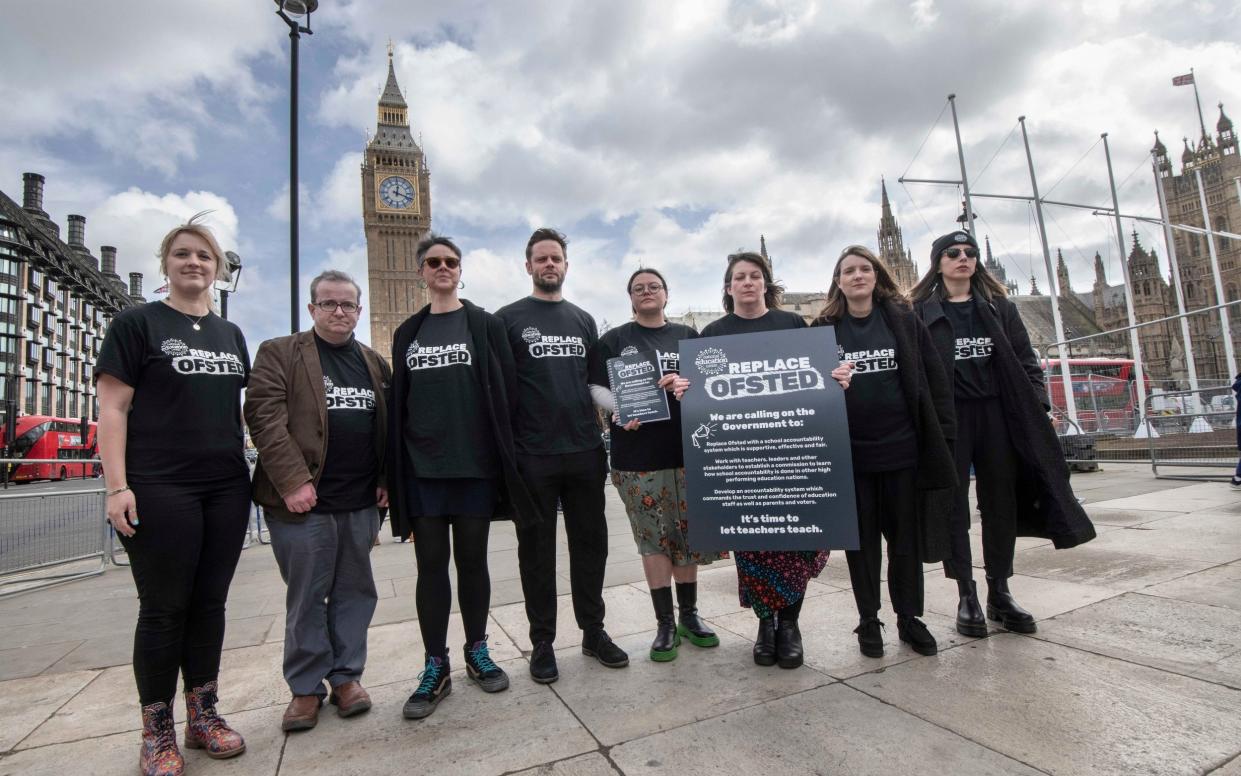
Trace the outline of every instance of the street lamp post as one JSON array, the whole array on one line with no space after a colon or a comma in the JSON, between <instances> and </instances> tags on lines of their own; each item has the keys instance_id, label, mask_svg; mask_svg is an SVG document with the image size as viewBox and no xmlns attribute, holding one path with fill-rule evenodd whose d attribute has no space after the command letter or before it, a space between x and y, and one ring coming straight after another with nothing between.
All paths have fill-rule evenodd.
<instances>
[{"instance_id":1,"label":"street lamp post","mask_svg":"<svg viewBox=\"0 0 1241 776\"><path fill-rule=\"evenodd\" d=\"M227 320L228 312L228 299L229 295L236 292L239 282L239 278L242 267L241 257L233 251L225 251L225 258L227 273L226 277L216 280L215 287L220 293L220 317Z\"/></svg>"},{"instance_id":2,"label":"street lamp post","mask_svg":"<svg viewBox=\"0 0 1241 776\"><path fill-rule=\"evenodd\" d=\"M298 207L299 203L298 160L298 58L300 37L302 33L309 35L313 33L309 26L310 16L318 7L318 0L274 0L278 7L277 14L289 26L291 46L290 106L290 299L291 333L298 333L300 316L298 299L299 273L299 236ZM305 27L300 23L305 16Z\"/></svg>"}]
</instances>

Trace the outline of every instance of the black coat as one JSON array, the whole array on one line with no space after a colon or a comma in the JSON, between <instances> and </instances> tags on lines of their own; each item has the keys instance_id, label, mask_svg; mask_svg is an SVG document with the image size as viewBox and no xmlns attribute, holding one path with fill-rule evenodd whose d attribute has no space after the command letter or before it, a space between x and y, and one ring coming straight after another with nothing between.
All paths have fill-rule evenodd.
<instances>
[{"instance_id":1,"label":"black coat","mask_svg":"<svg viewBox=\"0 0 1241 776\"><path fill-rule=\"evenodd\" d=\"M1069 482L1070 473L1060 443L1046 414L1049 408L1043 381L1043 373L1017 309L1007 298L996 296L989 302L975 294L973 298L977 315L993 342L991 366L1019 462L1017 488L1017 535L1051 539L1057 549L1072 548L1097 536L1093 525L1074 495ZM955 375L955 334L939 300L934 296L915 305L918 314L926 325L948 375Z\"/></svg>"},{"instance_id":2,"label":"black coat","mask_svg":"<svg viewBox=\"0 0 1241 776\"><path fill-rule=\"evenodd\" d=\"M878 308L895 339L899 379L916 434L918 458L916 469L917 493L916 532L919 557L924 564L942 561L948 553L948 521L953 507L957 476L949 443L955 436L955 411L952 399L952 385L944 371L929 332L909 307L889 301L879 302ZM835 322L819 320L814 325L829 325Z\"/></svg>"},{"instance_id":3,"label":"black coat","mask_svg":"<svg viewBox=\"0 0 1241 776\"><path fill-rule=\"evenodd\" d=\"M539 514L518 471L511 419L515 410L515 362L504 326L496 317L466 300L461 300L464 306L489 425L496 441L501 469L501 500L493 519L512 519L521 524L538 522ZM417 477L405 449L404 428L408 414L408 370L403 367L404 354L430 312L428 304L402 324L393 336L393 376L388 403L389 431L388 478L393 536L407 536L411 531L410 495L417 486Z\"/></svg>"}]
</instances>

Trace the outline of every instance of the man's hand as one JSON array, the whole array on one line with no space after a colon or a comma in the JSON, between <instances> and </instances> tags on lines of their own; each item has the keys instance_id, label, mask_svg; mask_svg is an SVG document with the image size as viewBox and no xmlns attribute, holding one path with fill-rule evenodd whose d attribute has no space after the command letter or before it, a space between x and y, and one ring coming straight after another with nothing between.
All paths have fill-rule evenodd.
<instances>
[{"instance_id":1,"label":"man's hand","mask_svg":"<svg viewBox=\"0 0 1241 776\"><path fill-rule=\"evenodd\" d=\"M376 495L377 501L377 506L380 508L387 508L389 505L389 501L388 490L383 487L377 487Z\"/></svg>"},{"instance_id":2,"label":"man's hand","mask_svg":"<svg viewBox=\"0 0 1241 776\"><path fill-rule=\"evenodd\" d=\"M317 495L316 490L312 482L306 482L291 493L283 497L287 508L290 512L301 514L310 511L317 503Z\"/></svg>"}]
</instances>

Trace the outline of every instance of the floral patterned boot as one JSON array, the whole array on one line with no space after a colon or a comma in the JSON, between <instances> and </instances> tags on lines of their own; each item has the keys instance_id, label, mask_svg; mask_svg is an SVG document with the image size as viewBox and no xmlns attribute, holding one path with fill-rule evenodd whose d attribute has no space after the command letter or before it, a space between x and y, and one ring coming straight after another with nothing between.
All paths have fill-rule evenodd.
<instances>
[{"instance_id":1,"label":"floral patterned boot","mask_svg":"<svg viewBox=\"0 0 1241 776\"><path fill-rule=\"evenodd\" d=\"M175 727L172 712L167 703L159 702L142 707L142 747L140 755L140 771L145 776L180 776L184 770L184 762L175 740Z\"/></svg>"},{"instance_id":2,"label":"floral patterned boot","mask_svg":"<svg viewBox=\"0 0 1241 776\"><path fill-rule=\"evenodd\" d=\"M245 743L243 737L229 726L216 710L217 694L217 683L212 681L202 686L186 692L187 718L184 739L184 744L187 749L205 749L208 756L214 759L225 759L242 754L245 750Z\"/></svg>"}]
</instances>

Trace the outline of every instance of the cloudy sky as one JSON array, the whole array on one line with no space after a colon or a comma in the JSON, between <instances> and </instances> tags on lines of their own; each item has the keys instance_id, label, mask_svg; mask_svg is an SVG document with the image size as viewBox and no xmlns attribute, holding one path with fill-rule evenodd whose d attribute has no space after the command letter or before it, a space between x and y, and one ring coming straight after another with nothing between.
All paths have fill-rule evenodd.
<instances>
[{"instance_id":1,"label":"cloudy sky","mask_svg":"<svg viewBox=\"0 0 1241 776\"><path fill-rule=\"evenodd\" d=\"M882 176L920 270L933 238L952 227L961 200L955 188L897 183L897 177L956 178L957 164L946 94L956 93L968 171L975 191L1026 195L1030 185L1017 117L1025 114L1041 192L1050 198L1104 205L1110 202L1100 133L1108 132L1123 212L1157 215L1148 154L1156 128L1178 159L1183 135L1199 135L1192 88L1171 86L1171 77L1195 67L1208 130L1214 132L1219 103L1241 120L1241 6L1227 0L1099 2L684 0L504 2L424 0L323 0L301 49L302 283L328 265L366 276L359 165L393 41L397 74L431 167L434 228L456 238L466 251L464 295L493 310L529 289L521 253L532 226L555 225L571 237L567 296L612 325L628 318L623 279L640 264L662 268L671 283L670 313L718 307L724 257L739 248L755 249L764 233L779 276L792 291L824 290L838 249L854 241L874 245ZM288 331L288 35L270 0L43 2L9 3L0 32L0 189L20 201L22 171L47 176L45 208L63 227L67 213L86 214L88 246L118 245L118 270L145 272L147 294L159 284L153 251L166 228L205 208L224 245L244 257L241 288L229 307L252 344ZM1047 287L1033 214L1024 202L976 201L980 230L1026 293L1031 273ZM1048 208L1049 243L1063 252L1078 290L1089 289L1096 250L1116 282L1120 269L1113 222L1086 212ZM1144 244L1163 246L1157 231L1130 221Z\"/></svg>"}]
</instances>

